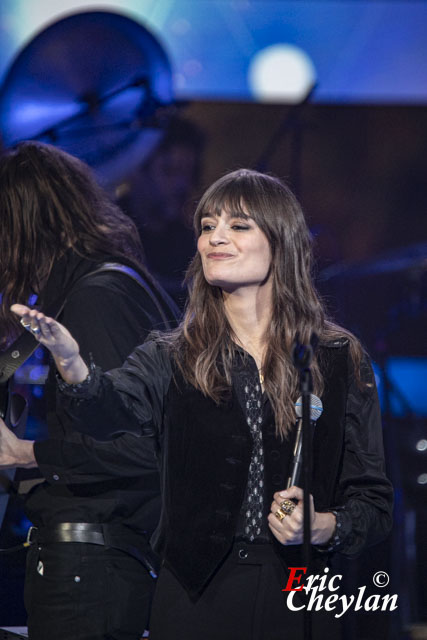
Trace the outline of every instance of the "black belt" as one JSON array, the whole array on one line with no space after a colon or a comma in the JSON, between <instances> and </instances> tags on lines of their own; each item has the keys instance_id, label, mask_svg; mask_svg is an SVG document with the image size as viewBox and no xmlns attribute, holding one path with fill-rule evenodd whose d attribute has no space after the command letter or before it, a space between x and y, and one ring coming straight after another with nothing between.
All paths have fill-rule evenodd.
<instances>
[{"instance_id":1,"label":"black belt","mask_svg":"<svg viewBox=\"0 0 427 640\"><path fill-rule=\"evenodd\" d=\"M111 524L89 523L70 523L64 522L55 524L49 527L30 527L27 536L27 545L36 544L65 543L69 542L86 543L100 545L120 550L132 556L142 563L153 578L157 578L159 560L147 542L143 543L142 533L133 533L124 527Z\"/></svg>"},{"instance_id":2,"label":"black belt","mask_svg":"<svg viewBox=\"0 0 427 640\"><path fill-rule=\"evenodd\" d=\"M105 545L103 525L92 523L69 523L65 522L56 524L51 527L31 527L28 533L27 542L34 543L45 544L59 542L72 542L87 543L101 545Z\"/></svg>"}]
</instances>

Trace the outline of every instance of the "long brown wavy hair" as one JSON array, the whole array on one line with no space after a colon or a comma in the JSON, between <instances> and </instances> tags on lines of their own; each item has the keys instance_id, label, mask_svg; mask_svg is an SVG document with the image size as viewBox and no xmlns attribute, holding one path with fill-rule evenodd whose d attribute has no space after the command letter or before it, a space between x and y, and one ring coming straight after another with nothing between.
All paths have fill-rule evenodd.
<instances>
[{"instance_id":1,"label":"long brown wavy hair","mask_svg":"<svg viewBox=\"0 0 427 640\"><path fill-rule=\"evenodd\" d=\"M96 181L88 166L76 158L53 146L37 142L24 142L3 153L0 159L0 291L2 295L0 310L0 347L5 345L17 332L19 325L15 317L10 311L10 305L16 302L26 304L31 294L40 294L55 261L70 248L79 255L94 261L101 260L107 256L122 256L139 264L142 258L142 249L135 226L110 199Z\"/></svg>"},{"instance_id":2,"label":"long brown wavy hair","mask_svg":"<svg viewBox=\"0 0 427 640\"><path fill-rule=\"evenodd\" d=\"M277 178L246 169L241 169L225 175L208 188L198 204L194 218L194 228L197 237L201 232L201 219L205 216L219 216L222 212L248 214L263 231L269 242L272 257L271 272L273 297L271 321L265 336L266 351L262 365L265 389L274 411L277 433L285 438L295 420L294 403L298 396L298 374L292 362L292 350L297 334L302 344L309 344L313 332L322 343L344 337L348 342L355 371L359 372L363 350L354 336L328 319L321 301L314 287L312 275L312 240L301 207L290 189ZM209 284L204 277L200 255L196 254L190 266L186 277L189 287L189 297L183 322L176 332L169 336L177 364L185 380L219 404L231 387L231 373L236 340L226 316L222 290ZM314 393L320 396L323 389L323 381L318 360L315 356L312 366Z\"/></svg>"}]
</instances>

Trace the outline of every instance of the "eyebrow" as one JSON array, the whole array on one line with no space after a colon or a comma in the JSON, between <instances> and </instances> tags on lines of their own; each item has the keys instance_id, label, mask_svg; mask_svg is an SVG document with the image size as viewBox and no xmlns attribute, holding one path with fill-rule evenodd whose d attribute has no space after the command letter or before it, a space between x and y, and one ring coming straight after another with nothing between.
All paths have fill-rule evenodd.
<instances>
[{"instance_id":1,"label":"eyebrow","mask_svg":"<svg viewBox=\"0 0 427 640\"><path fill-rule=\"evenodd\" d=\"M230 212L227 214L229 218L235 218L247 220L251 220L253 218L247 214L241 211L236 211L238 212ZM221 215L217 213L209 213L205 212L204 214L203 212L200 219L203 220L204 218L215 217L221 217Z\"/></svg>"}]
</instances>

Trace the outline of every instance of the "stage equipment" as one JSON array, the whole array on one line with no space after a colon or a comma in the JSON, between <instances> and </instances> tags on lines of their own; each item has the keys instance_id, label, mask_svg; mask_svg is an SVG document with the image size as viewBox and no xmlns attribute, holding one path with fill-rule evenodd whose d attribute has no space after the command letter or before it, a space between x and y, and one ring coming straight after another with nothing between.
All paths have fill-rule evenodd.
<instances>
[{"instance_id":1,"label":"stage equipment","mask_svg":"<svg viewBox=\"0 0 427 640\"><path fill-rule=\"evenodd\" d=\"M405 247L383 254L372 260L352 265L339 264L330 266L321 272L317 283L322 294L327 296L334 317L361 337L373 358L381 364L388 356L427 356L427 342L424 337L427 318L427 244L423 243Z\"/></svg>"},{"instance_id":2,"label":"stage equipment","mask_svg":"<svg viewBox=\"0 0 427 640\"><path fill-rule=\"evenodd\" d=\"M105 184L117 183L122 177L142 162L159 141L173 111L171 68L167 55L158 40L141 24L123 15L106 11L90 11L70 15L54 23L42 31L18 54L7 73L0 91L0 131L3 142L7 147L23 140L33 139L53 144L85 161L95 169Z\"/></svg>"},{"instance_id":3,"label":"stage equipment","mask_svg":"<svg viewBox=\"0 0 427 640\"><path fill-rule=\"evenodd\" d=\"M290 137L289 177L294 191L298 197L301 197L302 159L303 141L303 134L308 125L303 119L304 112L306 107L310 102L316 88L314 83L308 90L306 95L301 102L292 104L268 141L264 149L254 164L254 167L257 171L264 172L268 171L271 158L277 151L283 143L288 133Z\"/></svg>"},{"instance_id":4,"label":"stage equipment","mask_svg":"<svg viewBox=\"0 0 427 640\"><path fill-rule=\"evenodd\" d=\"M297 417L301 416L302 430L302 438L301 451L302 455L301 468L303 495L303 531L302 566L306 567L310 574L311 562L311 533L310 510L310 499L312 476L311 426L311 401L316 397L312 395L313 387L312 373L310 368L318 341L317 335L312 333L309 344L304 344L297 333L292 351L292 361L299 374L299 389L302 396L296 401L301 403L301 409L297 411ZM303 615L303 632L304 640L312 640L312 629L311 612L305 607Z\"/></svg>"},{"instance_id":5,"label":"stage equipment","mask_svg":"<svg viewBox=\"0 0 427 640\"><path fill-rule=\"evenodd\" d=\"M358 278L366 276L410 272L419 270L422 272L427 272L427 243L423 243L402 247L398 249L381 255L377 258L359 263L354 265L338 264L324 269L320 275L320 280L326 281L336 277L343 277Z\"/></svg>"},{"instance_id":6,"label":"stage equipment","mask_svg":"<svg viewBox=\"0 0 427 640\"><path fill-rule=\"evenodd\" d=\"M293 458L291 466L291 472L287 482L286 488L289 489L292 485L301 486L302 462L302 397L300 396L295 403L295 407L297 419L297 429L293 452ZM316 423L316 422L323 412L323 405L321 399L311 393L310 400L310 411L311 433ZM312 446L312 432L310 435L310 446Z\"/></svg>"},{"instance_id":7,"label":"stage equipment","mask_svg":"<svg viewBox=\"0 0 427 640\"><path fill-rule=\"evenodd\" d=\"M427 244L422 243L387 252L374 259L354 265L333 265L319 273L318 286L323 296L328 299L334 316L338 321L358 335L372 357L382 408L384 442L387 470L395 490L394 525L391 537L382 547L382 552L387 552L391 578L391 593L399 593L399 616L402 629L414 621L427 619L427 599L422 585L425 578L426 564L425 545L419 543L427 536L427 522L425 516L425 505L427 486L423 481L427 476L427 399L425 382L427 374ZM408 585L403 591L401 584Z\"/></svg>"}]
</instances>

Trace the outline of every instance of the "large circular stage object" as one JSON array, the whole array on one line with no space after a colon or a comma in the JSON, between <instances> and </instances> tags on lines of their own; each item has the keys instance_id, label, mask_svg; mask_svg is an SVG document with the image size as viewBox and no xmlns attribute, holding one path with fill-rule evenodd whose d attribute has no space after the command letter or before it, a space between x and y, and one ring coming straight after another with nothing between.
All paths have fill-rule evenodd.
<instances>
[{"instance_id":1,"label":"large circular stage object","mask_svg":"<svg viewBox=\"0 0 427 640\"><path fill-rule=\"evenodd\" d=\"M96 169L103 180L108 183L116 181L143 160L159 141L172 109L172 75L168 57L159 42L144 26L123 15L104 11L96 11L73 14L54 23L38 34L15 58L0 90L0 129L4 144L10 146L22 140L33 139L51 143L80 158Z\"/></svg>"}]
</instances>

